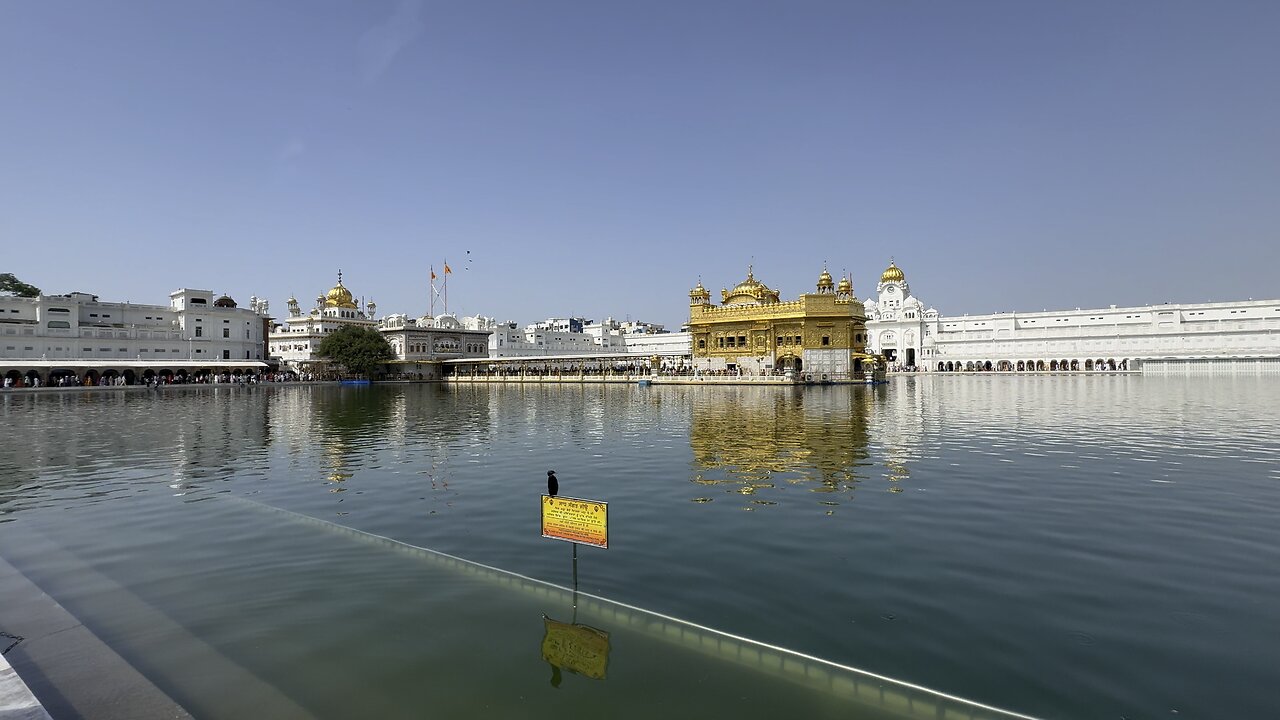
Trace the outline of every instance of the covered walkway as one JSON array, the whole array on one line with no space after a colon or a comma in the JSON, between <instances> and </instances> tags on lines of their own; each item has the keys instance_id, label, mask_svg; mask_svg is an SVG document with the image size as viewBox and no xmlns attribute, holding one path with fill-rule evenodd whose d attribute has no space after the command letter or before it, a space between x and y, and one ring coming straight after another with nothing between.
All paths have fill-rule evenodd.
<instances>
[{"instance_id":1,"label":"covered walkway","mask_svg":"<svg viewBox=\"0 0 1280 720\"><path fill-rule=\"evenodd\" d=\"M444 379L501 380L527 378L563 379L570 380L581 378L629 380L656 375L693 375L694 371L688 356L642 356L619 353L461 359L447 360L442 363Z\"/></svg>"},{"instance_id":2,"label":"covered walkway","mask_svg":"<svg viewBox=\"0 0 1280 720\"><path fill-rule=\"evenodd\" d=\"M174 360L157 363L135 360L90 360L69 358L60 360L5 358L0 360L0 377L5 388L71 387L86 386L122 386L142 384L176 384L239 381L251 378L256 379L268 370L267 362L245 360L195 361Z\"/></svg>"}]
</instances>

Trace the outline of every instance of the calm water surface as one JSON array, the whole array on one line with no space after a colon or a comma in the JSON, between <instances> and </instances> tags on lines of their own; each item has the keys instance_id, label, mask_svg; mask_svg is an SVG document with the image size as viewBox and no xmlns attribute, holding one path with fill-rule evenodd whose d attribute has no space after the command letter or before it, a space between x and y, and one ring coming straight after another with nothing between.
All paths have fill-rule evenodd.
<instances>
[{"instance_id":1,"label":"calm water surface","mask_svg":"<svg viewBox=\"0 0 1280 720\"><path fill-rule=\"evenodd\" d=\"M850 716L816 692L658 640L560 595L500 586L291 513L421 546L561 585L572 583L571 546L539 537L538 508L547 469L557 470L562 494L610 502L610 549L579 548L578 580L581 591L1015 711L1050 718L1273 717L1280 713L1280 522L1280 383L1255 378L1029 377L900 378L875 388L296 386L0 395L0 553L198 717L242 717L266 707L279 717L564 716ZM555 688L540 650L544 616L589 624L611 633L608 673L603 680L565 673Z\"/></svg>"}]
</instances>

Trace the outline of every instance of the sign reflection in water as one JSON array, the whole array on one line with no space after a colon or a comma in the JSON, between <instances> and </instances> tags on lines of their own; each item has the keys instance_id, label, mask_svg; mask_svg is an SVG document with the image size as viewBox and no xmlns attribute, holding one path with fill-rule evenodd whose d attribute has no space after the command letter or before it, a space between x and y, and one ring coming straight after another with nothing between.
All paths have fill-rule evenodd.
<instances>
[{"instance_id":1,"label":"sign reflection in water","mask_svg":"<svg viewBox=\"0 0 1280 720\"><path fill-rule=\"evenodd\" d=\"M610 646L610 637L608 632L579 623L563 623L543 615L544 633L541 645L542 658L551 665L553 672L551 683L555 688L560 686L562 677L560 671L564 670L593 679L604 680L606 676Z\"/></svg>"}]
</instances>

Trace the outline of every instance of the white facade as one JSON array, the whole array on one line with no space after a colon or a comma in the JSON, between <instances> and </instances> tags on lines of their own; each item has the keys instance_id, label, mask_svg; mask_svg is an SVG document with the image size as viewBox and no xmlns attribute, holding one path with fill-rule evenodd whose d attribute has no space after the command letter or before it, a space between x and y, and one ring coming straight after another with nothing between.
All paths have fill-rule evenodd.
<instances>
[{"instance_id":1,"label":"white facade","mask_svg":"<svg viewBox=\"0 0 1280 720\"><path fill-rule=\"evenodd\" d=\"M689 332L682 332L676 333L664 332L662 333L628 334L624 335L625 350L628 355L643 357L650 357L656 355L664 358L675 357L691 358L691 336ZM682 366L686 363L681 362L678 366Z\"/></svg>"},{"instance_id":2,"label":"white facade","mask_svg":"<svg viewBox=\"0 0 1280 720\"><path fill-rule=\"evenodd\" d=\"M1272 366L1266 358L1280 358L1280 300L1174 304L1042 312L1008 312L975 316L943 317L914 298L900 270L891 264L878 284L879 300L866 302L871 350L890 356L891 365L912 366L925 371L985 370L1024 371L1055 371L1138 370L1149 364L1173 372L1251 372ZM1177 370L1169 370L1171 361L1195 361L1176 365Z\"/></svg>"},{"instance_id":3,"label":"white facade","mask_svg":"<svg viewBox=\"0 0 1280 720\"><path fill-rule=\"evenodd\" d=\"M325 336L347 326L377 329L379 323L372 318L377 306L372 300L362 309L355 303L353 295L343 286L340 271L337 284L327 294L316 298L316 305L305 314L301 311L297 298L291 296L287 301L288 315L282 324L276 326L269 336L269 354L294 370L302 369L303 365L317 361L316 352Z\"/></svg>"},{"instance_id":4,"label":"white facade","mask_svg":"<svg viewBox=\"0 0 1280 720\"><path fill-rule=\"evenodd\" d=\"M582 318L550 318L541 322L530 324L521 329L513 322L497 323L489 340L489 355L494 358L513 357L539 357L553 355L584 355L604 353L624 353L617 327L610 327L610 323L594 323Z\"/></svg>"},{"instance_id":5,"label":"white facade","mask_svg":"<svg viewBox=\"0 0 1280 720\"><path fill-rule=\"evenodd\" d=\"M461 320L452 315L443 314L434 318L425 316L415 320L399 314L384 317L379 326L380 331L390 344L398 362L423 362L464 358L482 358L488 356L488 337L493 330L481 327L492 320L485 318L465 318Z\"/></svg>"},{"instance_id":6,"label":"white facade","mask_svg":"<svg viewBox=\"0 0 1280 720\"><path fill-rule=\"evenodd\" d=\"M865 300L866 324L868 335L868 352L886 355L891 365L906 367L921 367L928 364L935 351L933 337L925 331L927 324L937 320L938 314L935 309L926 307L920 300L912 295L904 274L892 261L877 285L877 298Z\"/></svg>"},{"instance_id":7,"label":"white facade","mask_svg":"<svg viewBox=\"0 0 1280 720\"><path fill-rule=\"evenodd\" d=\"M550 318L521 328L514 322L494 323L490 326L493 332L489 339L489 356L496 358L520 357L529 358L541 358L551 356L588 356L614 354L649 357L653 355L690 355L690 339L688 333L665 333L662 325L636 321L619 322L610 317L598 322L582 318Z\"/></svg>"},{"instance_id":8,"label":"white facade","mask_svg":"<svg viewBox=\"0 0 1280 720\"><path fill-rule=\"evenodd\" d=\"M92 361L96 366L115 361L130 361L159 367L181 360L184 367L197 363L216 365L218 361L264 361L264 329L268 305L254 297L249 308L239 308L229 296L215 298L211 291L181 288L171 294L169 306L100 301L98 296L82 292L32 298L0 296L0 357L6 365L17 365L22 359L58 362Z\"/></svg>"},{"instance_id":9,"label":"white facade","mask_svg":"<svg viewBox=\"0 0 1280 720\"><path fill-rule=\"evenodd\" d=\"M489 355L494 358L511 357L533 357L551 355L582 355L598 352L594 337L584 332L564 332L547 329L540 329L532 325L520 329L515 322L498 323L489 341Z\"/></svg>"}]
</instances>

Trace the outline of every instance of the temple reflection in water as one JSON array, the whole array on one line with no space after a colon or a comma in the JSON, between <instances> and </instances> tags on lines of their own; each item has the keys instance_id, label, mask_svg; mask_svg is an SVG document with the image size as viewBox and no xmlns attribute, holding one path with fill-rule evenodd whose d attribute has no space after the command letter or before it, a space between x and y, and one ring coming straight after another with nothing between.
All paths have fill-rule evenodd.
<instances>
[{"instance_id":1,"label":"temple reflection in water","mask_svg":"<svg viewBox=\"0 0 1280 720\"><path fill-rule=\"evenodd\" d=\"M743 495L760 495L752 501L767 505L776 496L758 491L796 486L819 494L853 490L860 480L882 475L870 467L868 420L874 411L877 387L845 387L835 390L799 389L780 392L774 388L732 387L698 388L691 409L690 443L695 466L692 481L704 485L732 485Z\"/></svg>"}]
</instances>

